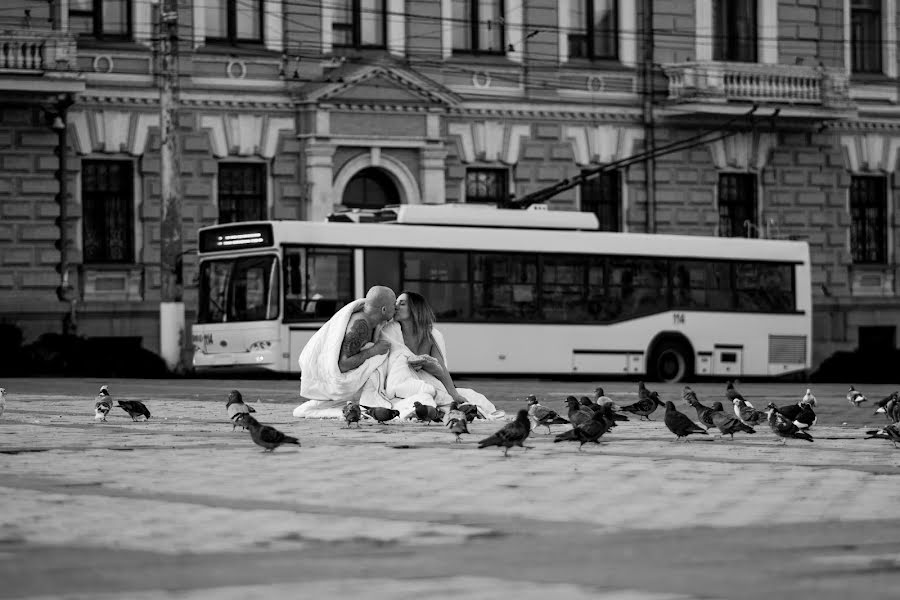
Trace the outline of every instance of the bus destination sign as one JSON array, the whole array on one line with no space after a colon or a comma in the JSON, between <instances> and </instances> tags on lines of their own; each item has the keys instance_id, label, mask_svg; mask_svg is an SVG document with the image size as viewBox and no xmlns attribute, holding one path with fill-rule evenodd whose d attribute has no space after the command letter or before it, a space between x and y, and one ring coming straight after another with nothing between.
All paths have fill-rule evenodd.
<instances>
[{"instance_id":1,"label":"bus destination sign","mask_svg":"<svg viewBox=\"0 0 900 600\"><path fill-rule=\"evenodd\" d=\"M271 246L273 242L273 233L271 224L249 224L247 225L238 225L213 228L200 232L199 249L200 253L226 251Z\"/></svg>"}]
</instances>

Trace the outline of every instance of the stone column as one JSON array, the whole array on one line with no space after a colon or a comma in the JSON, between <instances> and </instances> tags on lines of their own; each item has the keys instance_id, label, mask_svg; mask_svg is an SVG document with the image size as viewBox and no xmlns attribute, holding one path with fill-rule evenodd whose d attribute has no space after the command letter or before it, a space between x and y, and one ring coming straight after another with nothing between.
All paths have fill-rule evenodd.
<instances>
[{"instance_id":1,"label":"stone column","mask_svg":"<svg viewBox=\"0 0 900 600\"><path fill-rule=\"evenodd\" d=\"M446 202L445 193L445 172L446 166L445 161L448 151L442 146L429 146L421 149L421 196L423 204L442 204Z\"/></svg>"},{"instance_id":2,"label":"stone column","mask_svg":"<svg viewBox=\"0 0 900 600\"><path fill-rule=\"evenodd\" d=\"M306 208L306 219L315 222L324 221L333 211L334 205L340 202L339 198L333 198L333 156L336 148L329 143L307 140L304 151L305 159L305 170L308 194L308 204Z\"/></svg>"}]
</instances>

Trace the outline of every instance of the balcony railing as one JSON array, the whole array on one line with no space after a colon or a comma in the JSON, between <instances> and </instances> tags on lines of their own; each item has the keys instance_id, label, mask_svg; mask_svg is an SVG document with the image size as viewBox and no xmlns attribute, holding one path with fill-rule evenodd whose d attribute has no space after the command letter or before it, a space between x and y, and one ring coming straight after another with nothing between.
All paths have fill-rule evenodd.
<instances>
[{"instance_id":1,"label":"balcony railing","mask_svg":"<svg viewBox=\"0 0 900 600\"><path fill-rule=\"evenodd\" d=\"M37 30L8 30L0 31L0 73L35 74L45 74L71 72L76 68L76 44L74 36L61 31L35 29Z\"/></svg>"},{"instance_id":2,"label":"balcony railing","mask_svg":"<svg viewBox=\"0 0 900 600\"><path fill-rule=\"evenodd\" d=\"M844 72L822 67L748 63L714 62L687 62L663 65L663 69L669 81L669 100L681 102L763 102L781 104L813 106L838 109L850 106L848 79Z\"/></svg>"}]
</instances>

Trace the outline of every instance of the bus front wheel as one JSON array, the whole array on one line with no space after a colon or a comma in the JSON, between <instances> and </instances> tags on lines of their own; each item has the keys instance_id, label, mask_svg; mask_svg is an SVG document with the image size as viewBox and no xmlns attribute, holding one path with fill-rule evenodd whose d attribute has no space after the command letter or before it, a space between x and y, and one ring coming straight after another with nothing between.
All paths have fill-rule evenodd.
<instances>
[{"instance_id":1,"label":"bus front wheel","mask_svg":"<svg viewBox=\"0 0 900 600\"><path fill-rule=\"evenodd\" d=\"M663 342L654 350L650 366L653 378L665 383L676 383L684 381L691 377L693 369L690 351L684 344L676 342Z\"/></svg>"}]
</instances>

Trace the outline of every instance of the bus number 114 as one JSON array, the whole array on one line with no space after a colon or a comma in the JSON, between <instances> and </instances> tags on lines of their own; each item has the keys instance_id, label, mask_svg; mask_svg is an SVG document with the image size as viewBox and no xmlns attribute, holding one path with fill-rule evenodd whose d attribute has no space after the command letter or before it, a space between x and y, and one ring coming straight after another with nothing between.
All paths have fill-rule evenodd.
<instances>
[{"instance_id":1,"label":"bus number 114","mask_svg":"<svg viewBox=\"0 0 900 600\"><path fill-rule=\"evenodd\" d=\"M673 313L673 323L676 325L684 325L685 323L685 314L683 313Z\"/></svg>"}]
</instances>

